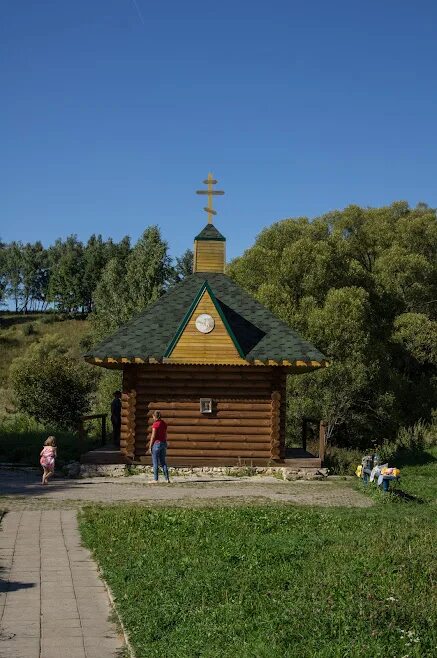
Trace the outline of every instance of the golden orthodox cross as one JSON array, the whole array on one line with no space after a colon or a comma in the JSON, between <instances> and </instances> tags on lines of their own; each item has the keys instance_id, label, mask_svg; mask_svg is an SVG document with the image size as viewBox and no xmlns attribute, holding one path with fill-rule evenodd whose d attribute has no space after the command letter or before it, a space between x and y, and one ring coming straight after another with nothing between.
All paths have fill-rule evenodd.
<instances>
[{"instance_id":1,"label":"golden orthodox cross","mask_svg":"<svg viewBox=\"0 0 437 658\"><path fill-rule=\"evenodd\" d=\"M217 184L218 181L214 179L211 173L209 173L207 179L202 182L208 186L208 190L200 190L196 191L197 194L204 195L208 195L208 206L203 208L208 214L208 223L212 225L212 216L218 213L213 209L212 204L212 197L215 195L223 195L225 191L215 190L213 189L213 185Z\"/></svg>"}]
</instances>

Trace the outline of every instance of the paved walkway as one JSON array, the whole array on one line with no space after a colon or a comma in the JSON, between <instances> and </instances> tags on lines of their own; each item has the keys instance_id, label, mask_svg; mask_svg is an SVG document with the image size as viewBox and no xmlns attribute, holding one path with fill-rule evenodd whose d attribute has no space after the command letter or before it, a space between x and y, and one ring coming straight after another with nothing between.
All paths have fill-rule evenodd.
<instances>
[{"instance_id":1,"label":"paved walkway","mask_svg":"<svg viewBox=\"0 0 437 658\"><path fill-rule=\"evenodd\" d=\"M75 511L67 510L9 512L2 520L0 534L0 658L113 658L124 644L114 625L108 621L111 608L106 590L97 573L97 568L88 551L81 546Z\"/></svg>"}]
</instances>

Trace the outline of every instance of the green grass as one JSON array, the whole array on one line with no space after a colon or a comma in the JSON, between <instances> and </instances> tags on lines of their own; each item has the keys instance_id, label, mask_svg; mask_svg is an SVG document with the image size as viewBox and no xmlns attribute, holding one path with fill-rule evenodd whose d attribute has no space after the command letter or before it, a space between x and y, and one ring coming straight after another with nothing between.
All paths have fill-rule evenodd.
<instances>
[{"instance_id":1,"label":"green grass","mask_svg":"<svg viewBox=\"0 0 437 658\"><path fill-rule=\"evenodd\" d=\"M223 658L343 658L380 657L395 658L432 658L437 644L436 568L437 518L434 505L408 502L401 505L385 504L363 509L301 508L289 505L203 509L146 509L136 506L87 507L81 515L82 536L95 555L116 597L117 607L138 657ZM435 486L436 463L431 461L424 465L409 465L402 470L405 486L429 499Z\"/></svg>"},{"instance_id":2,"label":"green grass","mask_svg":"<svg viewBox=\"0 0 437 658\"><path fill-rule=\"evenodd\" d=\"M78 438L77 434L70 432L51 431L43 430L34 430L26 432L5 431L0 428L0 462L7 463L14 463L18 465L35 466L39 466L39 455L45 441L50 434L55 435L57 444L57 449L58 457L56 461L57 466L62 466L70 461L78 460L80 455ZM89 437L85 442L84 451L90 450L98 446L99 439Z\"/></svg>"}]
</instances>

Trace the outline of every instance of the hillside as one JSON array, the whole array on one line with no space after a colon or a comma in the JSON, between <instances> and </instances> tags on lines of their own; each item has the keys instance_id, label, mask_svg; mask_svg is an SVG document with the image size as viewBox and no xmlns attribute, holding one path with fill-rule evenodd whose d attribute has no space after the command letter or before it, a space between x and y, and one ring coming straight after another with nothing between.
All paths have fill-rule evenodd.
<instances>
[{"instance_id":1,"label":"hillside","mask_svg":"<svg viewBox=\"0 0 437 658\"><path fill-rule=\"evenodd\" d=\"M85 337L89 330L89 324L87 320L77 320L73 319L61 320L53 314L17 314L3 311L0 315L0 419L4 413L13 411L8 382L8 375L10 366L13 360L20 355L33 343L47 335L58 335L77 352L79 358L84 349L80 341Z\"/></svg>"}]
</instances>

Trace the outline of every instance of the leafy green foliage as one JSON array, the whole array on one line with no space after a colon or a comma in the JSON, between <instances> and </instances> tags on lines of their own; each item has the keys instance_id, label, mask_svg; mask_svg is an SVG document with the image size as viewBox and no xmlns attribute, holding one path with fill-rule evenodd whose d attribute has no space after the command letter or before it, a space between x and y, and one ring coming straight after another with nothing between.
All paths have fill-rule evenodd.
<instances>
[{"instance_id":1,"label":"leafy green foliage","mask_svg":"<svg viewBox=\"0 0 437 658\"><path fill-rule=\"evenodd\" d=\"M171 283L177 283L193 273L193 261L194 255L191 249L187 249L182 255L181 257L176 257L175 262L170 273L170 277Z\"/></svg>"},{"instance_id":2,"label":"leafy green foliage","mask_svg":"<svg viewBox=\"0 0 437 658\"><path fill-rule=\"evenodd\" d=\"M120 326L159 298L164 291L170 272L170 260L167 254L167 243L162 240L158 227L152 226L145 230L127 258L114 257L108 263L94 293L94 311L91 318L95 340L99 340L112 333Z\"/></svg>"},{"instance_id":3,"label":"leafy green foliage","mask_svg":"<svg viewBox=\"0 0 437 658\"><path fill-rule=\"evenodd\" d=\"M334 658L375 656L425 658L433 657L436 640L436 606L432 591L435 573L436 520L428 507L408 504L404 506L377 506L366 509L326 509L286 507L245 507L206 509L147 509L131 506L86 508L81 519L82 536L95 555L116 597L116 604L138 658L163 656L219 658L278 658L283 656L325 658Z\"/></svg>"},{"instance_id":4,"label":"leafy green foliage","mask_svg":"<svg viewBox=\"0 0 437 658\"><path fill-rule=\"evenodd\" d=\"M79 415L87 413L90 404L89 397L93 388L95 375L93 371L77 358L60 339L52 336L46 336L37 343L31 344L25 353L13 361L10 368L10 380L18 409L30 415L38 421L47 425L68 429L75 429Z\"/></svg>"},{"instance_id":5,"label":"leafy green foliage","mask_svg":"<svg viewBox=\"0 0 437 658\"><path fill-rule=\"evenodd\" d=\"M410 427L401 427L398 432L396 438L392 441L385 441L378 449L383 461L388 461L393 462L403 460L410 456L421 455L424 450L433 446L437 446L437 422L435 421L429 425L425 424L423 421L419 421Z\"/></svg>"},{"instance_id":6,"label":"leafy green foliage","mask_svg":"<svg viewBox=\"0 0 437 658\"><path fill-rule=\"evenodd\" d=\"M93 404L93 412L98 413L108 413L111 408L111 403L113 399L113 392L122 388L122 372L119 370L111 370L101 369L100 375L98 381ZM109 426L108 430L110 431L111 427Z\"/></svg>"},{"instance_id":7,"label":"leafy green foliage","mask_svg":"<svg viewBox=\"0 0 437 658\"><path fill-rule=\"evenodd\" d=\"M311 221L306 218L288 219L274 224L259 235L254 246L229 265L228 274L325 353L333 364L325 370L289 378L288 390L289 442L297 443L303 416L328 420L328 438L339 445L369 446L372 440L392 439L400 426L412 424L421 418L429 421L437 395L437 213L423 204L411 209L405 202L397 202L388 207L363 209L356 206L333 212Z\"/></svg>"}]
</instances>

